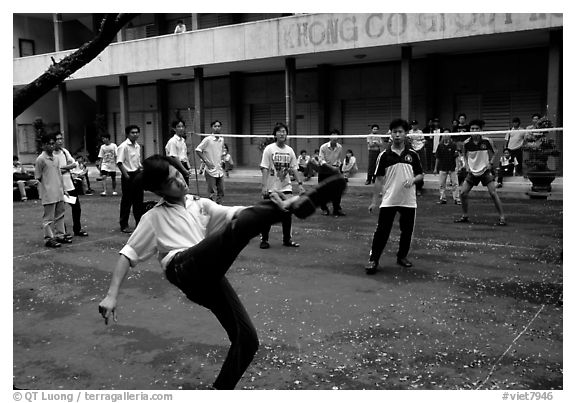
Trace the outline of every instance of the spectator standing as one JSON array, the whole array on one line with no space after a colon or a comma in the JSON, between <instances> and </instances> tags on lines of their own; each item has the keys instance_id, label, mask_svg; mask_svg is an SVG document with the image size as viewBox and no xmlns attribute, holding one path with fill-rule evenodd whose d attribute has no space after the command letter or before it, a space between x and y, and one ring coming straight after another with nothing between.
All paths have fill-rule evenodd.
<instances>
[{"instance_id":1,"label":"spectator standing","mask_svg":"<svg viewBox=\"0 0 576 403\"><path fill-rule=\"evenodd\" d=\"M423 131L419 129L417 120L413 120L410 125L410 129L408 133L408 137L409 143L413 150L417 152L419 156L422 167L427 166L426 150L425 146L426 142L426 138L423 134ZM424 184L424 180L416 182L416 195L420 197Z\"/></svg>"},{"instance_id":2,"label":"spectator standing","mask_svg":"<svg viewBox=\"0 0 576 403\"><path fill-rule=\"evenodd\" d=\"M497 183L497 188L501 188L503 183L503 176L514 176L519 166L519 162L512 154L510 149L505 148L503 152L503 156L500 158L498 170Z\"/></svg>"},{"instance_id":3,"label":"spectator standing","mask_svg":"<svg viewBox=\"0 0 576 403\"><path fill-rule=\"evenodd\" d=\"M326 179L330 176L335 175L340 173L340 168L342 164L343 150L342 145L337 142L341 132L337 129L332 129L329 134L329 141L322 145L319 150L319 155L320 167L325 169L319 169L318 180L320 182ZM341 195L337 195L332 201L334 216L345 216L346 214L342 211L341 204ZM330 215L327 205L323 203L320 207L322 211L322 215Z\"/></svg>"},{"instance_id":4,"label":"spectator standing","mask_svg":"<svg viewBox=\"0 0 576 403\"><path fill-rule=\"evenodd\" d=\"M277 123L272 132L275 142L268 145L264 149L260 166L262 174L262 195L265 200L270 198L271 193L282 194L287 198L292 195L292 187L290 175L294 175L297 179L300 194L304 193L304 189L302 185L302 176L298 169L297 159L292 148L286 144L288 133L288 129L286 125L282 123ZM283 245L289 247L299 247L300 245L292 240L291 227L292 220L291 214L287 213L282 219ZM260 248L266 249L270 248L269 239L270 226L266 226L262 229Z\"/></svg>"},{"instance_id":5,"label":"spectator standing","mask_svg":"<svg viewBox=\"0 0 576 403\"><path fill-rule=\"evenodd\" d=\"M135 222L136 227L137 226L144 212L143 193L143 185L139 176L142 169L141 156L141 147L137 141L140 134L140 128L136 125L130 125L125 128L126 140L119 145L117 149L117 165L121 173L121 184L122 194L120 206L120 214L119 221L121 233L131 233L132 229L128 226L131 208Z\"/></svg>"},{"instance_id":6,"label":"spectator standing","mask_svg":"<svg viewBox=\"0 0 576 403\"><path fill-rule=\"evenodd\" d=\"M183 21L184 20L178 20L174 32L174 34L177 34L186 32L186 26Z\"/></svg>"},{"instance_id":7,"label":"spectator standing","mask_svg":"<svg viewBox=\"0 0 576 403\"><path fill-rule=\"evenodd\" d=\"M499 215L499 219L497 225L504 226L506 223L502 204L497 193L492 172L493 163L496 156L496 152L490 139L474 133L482 130L485 123L481 120L474 120L470 122L471 137L464 142L464 152L467 175L461 189L462 212L462 216L454 221L457 223L469 223L468 212L469 203L468 199L470 190L481 182L487 188Z\"/></svg>"},{"instance_id":8,"label":"spectator standing","mask_svg":"<svg viewBox=\"0 0 576 403\"><path fill-rule=\"evenodd\" d=\"M224 140L220 136L222 124L218 119L211 123L212 134L204 138L200 143L195 150L200 159L205 165L204 171L208 190L209 198L220 205L224 196L224 179L223 181L224 171L221 162L223 152Z\"/></svg>"},{"instance_id":9,"label":"spectator standing","mask_svg":"<svg viewBox=\"0 0 576 403\"><path fill-rule=\"evenodd\" d=\"M526 132L519 132L523 129L520 126L521 121L518 117L512 118L512 126L510 130L505 137L505 149L508 149L512 159L516 159L517 163L516 170L516 174L522 175L523 152L523 148L526 136Z\"/></svg>"},{"instance_id":10,"label":"spectator standing","mask_svg":"<svg viewBox=\"0 0 576 403\"><path fill-rule=\"evenodd\" d=\"M39 184L39 192L44 211L43 213L42 224L45 242L45 246L53 248L60 247L62 242L67 243L71 242L71 237L65 233L64 218L65 211L64 194L68 194L64 190L59 160L53 156L56 141L54 134L42 134L41 141L43 151L37 158L35 162L35 177Z\"/></svg>"},{"instance_id":11,"label":"spectator standing","mask_svg":"<svg viewBox=\"0 0 576 403\"><path fill-rule=\"evenodd\" d=\"M458 180L458 185L461 186L465 179L467 175L465 159L464 155L462 150L458 149L456 151L457 158L456 156L456 169Z\"/></svg>"},{"instance_id":12,"label":"spectator standing","mask_svg":"<svg viewBox=\"0 0 576 403\"><path fill-rule=\"evenodd\" d=\"M430 154L431 158L428 160L427 158L428 166L428 170L433 171L435 165L436 151L438 146L440 142L440 136L443 131L442 127L440 125L440 118L436 117L432 119L432 120L430 125L426 128L425 127L424 133L430 134L429 139L430 144L432 145L430 149Z\"/></svg>"},{"instance_id":13,"label":"spectator standing","mask_svg":"<svg viewBox=\"0 0 576 403\"><path fill-rule=\"evenodd\" d=\"M167 156L173 157L179 160L183 167L187 170L187 174L184 178L189 185L190 173L190 166L189 162L185 134L185 122L182 120L177 120L172 123L172 129L174 130L174 134L168 141L165 147L165 151Z\"/></svg>"},{"instance_id":14,"label":"spectator standing","mask_svg":"<svg viewBox=\"0 0 576 403\"><path fill-rule=\"evenodd\" d=\"M226 177L229 177L229 171L233 170L234 166L234 163L227 144L224 144L223 147L222 162L222 166L225 172Z\"/></svg>"},{"instance_id":15,"label":"spectator standing","mask_svg":"<svg viewBox=\"0 0 576 403\"><path fill-rule=\"evenodd\" d=\"M373 183L375 178L374 174L376 165L376 161L384 145L383 139L379 134L379 124L371 124L371 130L370 135L368 135L366 139L368 148L368 166L367 177L365 185L369 185Z\"/></svg>"},{"instance_id":16,"label":"spectator standing","mask_svg":"<svg viewBox=\"0 0 576 403\"><path fill-rule=\"evenodd\" d=\"M90 182L88 173L88 169L85 163L83 155L76 155L75 159L77 163L76 167L70 170L75 187L78 193L82 195L84 194L91 195L95 192L90 188ZM87 190L84 192L84 181L86 181Z\"/></svg>"},{"instance_id":17,"label":"spectator standing","mask_svg":"<svg viewBox=\"0 0 576 403\"><path fill-rule=\"evenodd\" d=\"M442 141L439 145L436 154L436 158L434 172L435 174L439 173L439 189L440 197L437 204L446 204L446 186L447 178L449 178L452 192L452 196L455 204L461 205L458 177L456 169L457 149L456 143L452 141L450 134L444 134L442 137Z\"/></svg>"},{"instance_id":18,"label":"spectator standing","mask_svg":"<svg viewBox=\"0 0 576 403\"><path fill-rule=\"evenodd\" d=\"M346 151L345 157L343 161L342 168L342 173L347 183L349 178L353 176L357 171L358 170L357 166L356 159L351 148Z\"/></svg>"},{"instance_id":19,"label":"spectator standing","mask_svg":"<svg viewBox=\"0 0 576 403\"><path fill-rule=\"evenodd\" d=\"M455 128L454 132L459 133L466 133L470 131L470 126L467 122L467 115L464 113L460 113L457 118L458 122ZM471 135L463 134L453 136L453 141L456 142L459 149L462 149L464 141L471 137L469 136Z\"/></svg>"},{"instance_id":20,"label":"spectator standing","mask_svg":"<svg viewBox=\"0 0 576 403\"><path fill-rule=\"evenodd\" d=\"M117 150L118 148L116 144L110 141L110 134L106 133L101 135L101 139L103 143L100 148L97 161L97 165L100 171L100 180L102 180L103 186L103 191L100 196L107 196L107 187L106 183L108 175L111 179L112 189L112 195L117 196L116 187L116 172Z\"/></svg>"},{"instance_id":21,"label":"spectator standing","mask_svg":"<svg viewBox=\"0 0 576 403\"><path fill-rule=\"evenodd\" d=\"M404 267L411 267L412 263L407 258L410 247L415 221L417 202L415 187L415 182L423 180L423 173L418 154L412 149L406 146L406 135L409 129L409 123L402 119L395 119L390 124L392 145L380 155L377 162L376 177L371 204L367 207L370 213L375 209L379 195L383 195L379 210L378 223L373 237L369 260L365 268L367 274L374 274L377 270L380 258L386 246L396 214L399 213L400 233L400 241L397 256L397 263Z\"/></svg>"},{"instance_id":22,"label":"spectator standing","mask_svg":"<svg viewBox=\"0 0 576 403\"><path fill-rule=\"evenodd\" d=\"M77 167L79 165L67 149L63 147L64 137L61 132L56 132L55 137L56 142L53 154L54 158L59 160L59 164L62 175L64 190L71 196L76 198L74 203L70 203L72 213L73 229L74 235L84 237L89 235L81 226L81 205L79 196L81 192L78 191L75 186L72 177L71 170Z\"/></svg>"}]
</instances>

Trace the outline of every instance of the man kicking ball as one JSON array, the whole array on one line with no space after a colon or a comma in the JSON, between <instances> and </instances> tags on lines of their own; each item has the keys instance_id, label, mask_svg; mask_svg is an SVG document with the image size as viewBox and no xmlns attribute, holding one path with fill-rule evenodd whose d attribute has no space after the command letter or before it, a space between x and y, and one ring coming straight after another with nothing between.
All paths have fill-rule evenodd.
<instances>
[{"instance_id":1,"label":"man kicking ball","mask_svg":"<svg viewBox=\"0 0 576 403\"><path fill-rule=\"evenodd\" d=\"M231 345L221 370L213 385L214 389L233 389L254 357L258 347L258 340L255 328L237 295L224 275L249 241L271 225L280 222L288 212L302 219L314 213L317 207L342 194L347 184L342 175L331 176L303 195L284 199L281 194L272 193L270 199L249 207L228 207L219 205L209 199L190 195L183 175L185 170L178 160L154 154L143 162L142 180L144 187L162 198L156 206L146 213L120 253L107 295L99 304L99 311L107 325L110 315L116 321L117 298L120 287L130 268L156 254L168 280L182 291L192 301L207 308L214 314L228 334Z\"/></svg>"}]
</instances>

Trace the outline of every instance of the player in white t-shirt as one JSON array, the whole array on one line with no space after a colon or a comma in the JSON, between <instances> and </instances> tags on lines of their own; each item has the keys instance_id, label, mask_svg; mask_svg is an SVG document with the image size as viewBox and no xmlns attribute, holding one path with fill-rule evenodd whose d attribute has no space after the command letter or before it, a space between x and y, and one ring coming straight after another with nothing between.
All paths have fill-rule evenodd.
<instances>
[{"instance_id":1,"label":"player in white t-shirt","mask_svg":"<svg viewBox=\"0 0 576 403\"><path fill-rule=\"evenodd\" d=\"M292 187L290 174L294 175L298 182L300 194L304 192L302 184L303 179L301 173L298 169L298 160L292 148L286 144L288 132L287 126L282 123L277 123L273 130L272 134L275 138L275 142L269 145L264 149L260 166L262 173L262 195L264 199L269 198L271 192L277 192L288 196L292 195ZM283 245L290 247L299 247L300 245L292 240L291 231L291 215L287 213L282 221L283 237ZM270 226L261 233L260 249L268 249L270 246L268 241Z\"/></svg>"}]
</instances>

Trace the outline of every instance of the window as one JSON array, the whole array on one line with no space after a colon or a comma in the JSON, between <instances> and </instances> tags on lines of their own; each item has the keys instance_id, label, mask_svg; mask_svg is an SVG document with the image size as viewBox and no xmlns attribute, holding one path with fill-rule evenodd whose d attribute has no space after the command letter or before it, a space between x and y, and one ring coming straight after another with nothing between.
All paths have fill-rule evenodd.
<instances>
[{"instance_id":1,"label":"window","mask_svg":"<svg viewBox=\"0 0 576 403\"><path fill-rule=\"evenodd\" d=\"M19 51L20 57L31 56L35 54L35 44L33 40L23 39L19 39Z\"/></svg>"}]
</instances>

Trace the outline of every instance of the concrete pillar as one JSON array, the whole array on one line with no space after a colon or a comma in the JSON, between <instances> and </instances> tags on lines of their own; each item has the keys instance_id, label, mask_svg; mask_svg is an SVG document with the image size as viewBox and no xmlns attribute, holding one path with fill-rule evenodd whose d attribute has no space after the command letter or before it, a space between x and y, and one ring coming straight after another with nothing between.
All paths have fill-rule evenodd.
<instances>
[{"instance_id":1,"label":"concrete pillar","mask_svg":"<svg viewBox=\"0 0 576 403\"><path fill-rule=\"evenodd\" d=\"M199 14L195 13L192 13L191 16L191 30L194 31L199 29Z\"/></svg>"},{"instance_id":2,"label":"concrete pillar","mask_svg":"<svg viewBox=\"0 0 576 403\"><path fill-rule=\"evenodd\" d=\"M161 79L156 81L156 93L158 113L159 143L160 141L159 147L161 155L165 145L168 141L170 137L170 131L171 123L169 118L168 99L168 95L167 80ZM187 130L191 130L193 128L187 128Z\"/></svg>"},{"instance_id":3,"label":"concrete pillar","mask_svg":"<svg viewBox=\"0 0 576 403\"><path fill-rule=\"evenodd\" d=\"M67 96L67 90L66 83L62 83L58 85L58 97L59 117L60 131L66 136L70 136L69 129L68 110L67 101L68 97Z\"/></svg>"},{"instance_id":4,"label":"concrete pillar","mask_svg":"<svg viewBox=\"0 0 576 403\"><path fill-rule=\"evenodd\" d=\"M120 125L120 131L122 134L122 140L123 142L125 132L125 128L130 124L129 110L128 77L122 74L119 78L119 95L120 117L119 121Z\"/></svg>"},{"instance_id":5,"label":"concrete pillar","mask_svg":"<svg viewBox=\"0 0 576 403\"><path fill-rule=\"evenodd\" d=\"M549 39L548 62L547 95L547 116L555 126L561 125L561 109L560 105L561 101L562 83L562 33L561 29L556 31L551 31Z\"/></svg>"},{"instance_id":6,"label":"concrete pillar","mask_svg":"<svg viewBox=\"0 0 576 403\"><path fill-rule=\"evenodd\" d=\"M318 134L327 134L329 130L330 122L330 66L326 64L318 66L317 72L318 76L317 78L318 86ZM320 138L319 140L318 139L320 145Z\"/></svg>"},{"instance_id":7,"label":"concrete pillar","mask_svg":"<svg viewBox=\"0 0 576 403\"><path fill-rule=\"evenodd\" d=\"M55 51L57 52L63 50L64 50L63 39L63 27L62 14L60 13L57 13L53 14L54 35L55 41Z\"/></svg>"},{"instance_id":8,"label":"concrete pillar","mask_svg":"<svg viewBox=\"0 0 576 403\"><path fill-rule=\"evenodd\" d=\"M290 135L293 136L297 135L296 112L295 90L296 78L296 63L295 58L286 58L285 63L285 92L286 104L286 125L288 126Z\"/></svg>"},{"instance_id":9,"label":"concrete pillar","mask_svg":"<svg viewBox=\"0 0 576 403\"><path fill-rule=\"evenodd\" d=\"M425 93L426 111L425 122L421 122L420 128L426 126L428 119L435 117L440 117L440 112L439 108L440 102L439 96L440 92L440 83L438 78L439 76L438 71L440 59L439 55L435 54L431 54L427 56L426 69L426 84Z\"/></svg>"},{"instance_id":10,"label":"concrete pillar","mask_svg":"<svg viewBox=\"0 0 576 403\"><path fill-rule=\"evenodd\" d=\"M229 80L230 80L230 133L242 134L243 128L243 74L240 72L231 72ZM240 165L244 163L243 151L244 139L240 138L236 138L233 145L234 149L232 152L235 157L235 162Z\"/></svg>"},{"instance_id":11,"label":"concrete pillar","mask_svg":"<svg viewBox=\"0 0 576 403\"><path fill-rule=\"evenodd\" d=\"M194 132L199 133L205 133L204 112L204 73L202 67L194 68Z\"/></svg>"},{"instance_id":12,"label":"concrete pillar","mask_svg":"<svg viewBox=\"0 0 576 403\"><path fill-rule=\"evenodd\" d=\"M401 117L408 120L411 119L410 113L411 90L411 71L412 49L410 46L403 46L401 49Z\"/></svg>"}]
</instances>

